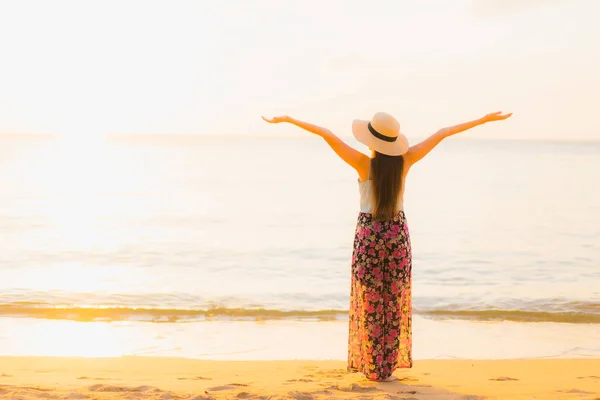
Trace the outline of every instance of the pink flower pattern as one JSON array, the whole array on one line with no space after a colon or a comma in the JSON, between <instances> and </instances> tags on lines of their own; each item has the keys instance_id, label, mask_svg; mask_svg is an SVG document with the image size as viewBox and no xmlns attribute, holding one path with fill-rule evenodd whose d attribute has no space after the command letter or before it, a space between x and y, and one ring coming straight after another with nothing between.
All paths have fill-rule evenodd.
<instances>
[{"instance_id":1,"label":"pink flower pattern","mask_svg":"<svg viewBox=\"0 0 600 400\"><path fill-rule=\"evenodd\" d=\"M361 372L370 380L380 380L388 378L398 368L412 368L412 314L411 291L412 262L410 238L404 212L400 211L393 220L381 222L373 220L372 215L367 213L359 213L354 242L352 262L351 287L349 321L348 372Z\"/></svg>"}]
</instances>

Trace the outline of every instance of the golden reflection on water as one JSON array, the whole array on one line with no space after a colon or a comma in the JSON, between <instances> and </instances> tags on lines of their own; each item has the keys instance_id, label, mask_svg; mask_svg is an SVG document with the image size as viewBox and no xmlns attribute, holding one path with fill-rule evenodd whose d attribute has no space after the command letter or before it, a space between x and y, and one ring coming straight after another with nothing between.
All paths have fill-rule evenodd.
<instances>
[{"instance_id":1,"label":"golden reflection on water","mask_svg":"<svg viewBox=\"0 0 600 400\"><path fill-rule=\"evenodd\" d=\"M63 322L55 322L47 321L44 325L43 336L38 332L24 332L27 353L38 356L67 356L90 357L109 357L129 354L132 350L131 344L134 340L135 331L115 329L114 325L98 322L93 323Z\"/></svg>"},{"instance_id":2,"label":"golden reflection on water","mask_svg":"<svg viewBox=\"0 0 600 400\"><path fill-rule=\"evenodd\" d=\"M74 293L89 293L91 294L101 292L108 282L118 280L119 275L124 276L128 272L124 269L115 270L115 268L106 269L98 268L86 268L78 262L62 262L52 265L48 265L44 268L37 271L35 275L28 276L28 285L31 289L43 291L62 291Z\"/></svg>"},{"instance_id":3,"label":"golden reflection on water","mask_svg":"<svg viewBox=\"0 0 600 400\"><path fill-rule=\"evenodd\" d=\"M229 192L215 180L206 178L222 160L223 152L207 151L199 146L187 154L179 147L116 144L101 137L65 138L44 145L43 151L22 150L26 156L1 171L17 189L8 203L23 222L16 226L23 231L2 248L20 267L0 272L6 287L46 292L67 303L72 297L93 303L95 293L106 299L115 294L199 293L205 296L225 294L275 293L279 281L262 278L273 270L291 271L296 281L299 262L305 260L308 268L317 263L290 253L294 263L280 264L284 256L273 256L272 249L285 248L293 235L305 234L299 249L316 247L320 237L335 237L326 247L349 246L346 237L354 222L350 217L332 228L330 236L297 228L305 225L269 225L269 230L250 235L239 226L256 224L259 209L272 211L270 191L264 190L263 197L255 196L258 169L227 175L236 179L225 182L237 192ZM450 285L438 278L420 282L423 296L442 293L448 298L493 296L519 299L524 292L534 300L567 294L569 299L584 299L597 288L590 270L583 269L590 261L572 262L573 250L581 251L582 256L594 258L594 219L581 217L585 210L592 210L590 185L577 186L564 193L559 190L571 175L553 161L554 154L542 155L539 168L546 167L553 184L529 185L519 172L525 164L497 164L509 170L489 177L496 164L466 175L465 180L448 180L447 187L440 185L440 192L454 190L462 195L440 203L438 197L431 195L430 185L446 181L437 171L443 163L467 169L462 152L450 153L416 172L410 218L415 227L415 252L433 257L419 265L421 277L439 276L441 264L449 267L446 277L475 283L471 285ZM60 353L93 356L124 354L137 346L142 339L119 328L123 325L102 322L66 323L51 321L48 328L13 337L30 344L28 354ZM263 245L257 279L231 280L242 270L229 268L260 257L244 257L244 250ZM351 215L356 194L353 182L345 186L330 185L333 190L348 190L347 194L331 193L325 199L351 199L339 206L339 214ZM218 213L235 208L244 219L230 218L209 226L212 230L203 231L208 212L198 212L203 206ZM272 204L311 204L299 197L305 189L314 187L299 179L289 186L298 188L298 193L285 190L289 197L279 197ZM536 263L557 261L582 277L574 280L560 269L544 268L539 280L530 278L537 272ZM481 276L488 271L501 271L498 288L487 294L476 285L489 285ZM561 236L549 227L556 223L555 214L570 228ZM551 213L563 199L565 204L578 204L563 214ZM192 324L154 324L184 331ZM166 231L164 221L186 224L176 230ZM233 148L231 157L246 155L246 145ZM167 259L166 268L153 253L182 257ZM218 196L218 192L246 194L241 203L238 196ZM500 230L509 214L515 222ZM233 258L230 243L242 255ZM168 268L178 262L191 268ZM253 282L257 292L244 292ZM319 276L311 268L301 274ZM518 252L510 252L513 243L519 243ZM227 238L226 246L221 246L220 235ZM231 275L214 273L222 268ZM512 189L496 191L496 185ZM525 210L534 203L536 212ZM488 226L498 228L481 234ZM527 203L525 194L536 201ZM319 209L330 209L319 202ZM203 264L206 260L215 260L219 262ZM142 270L138 266L158 268Z\"/></svg>"},{"instance_id":4,"label":"golden reflection on water","mask_svg":"<svg viewBox=\"0 0 600 400\"><path fill-rule=\"evenodd\" d=\"M46 156L31 168L45 171L43 191L44 204L42 212L52 225L52 229L65 245L72 249L91 250L98 248L114 247L127 240L116 230L110 230L110 223L120 218L151 218L157 211L157 204L147 195L151 192L160 192L161 188L151 170L153 165L160 163L160 159L155 159L150 155L133 152L127 146L110 142L107 138L83 139L66 138L57 142L55 147L46 152Z\"/></svg>"},{"instance_id":5,"label":"golden reflection on water","mask_svg":"<svg viewBox=\"0 0 600 400\"><path fill-rule=\"evenodd\" d=\"M27 178L32 178L35 185L32 189L38 199L34 209L42 227L28 239L37 244L38 249L45 249L61 256L61 260L47 259L43 268L36 269L35 275L28 273L26 269L15 271L17 275L22 274L21 280L30 289L46 291L59 290L78 293L96 293L109 283L113 290L118 289L120 277L124 277L127 272L127 268L114 265L107 269L89 267L96 253L100 258L104 254L118 252L120 248L137 242L144 232L131 226L126 231L119 228L119 221L125 218L134 219L151 218L156 212L156 206L151 200L139 201L145 191L160 189L152 186L153 181L143 180L148 160L137 158L127 147L115 145L102 136L90 136L79 138L73 135L62 137L52 142L40 152L35 153L28 162ZM85 263L78 260L78 254L86 254Z\"/></svg>"},{"instance_id":6,"label":"golden reflection on water","mask_svg":"<svg viewBox=\"0 0 600 400\"><path fill-rule=\"evenodd\" d=\"M46 202L44 211L52 230L52 234L60 241L61 247L68 248L72 251L89 251L97 249L117 248L122 237L106 228L107 217L117 214L128 213L127 203L120 203L108 196L111 190L123 188L128 180L127 169L124 165L120 165L119 159L111 156L111 151L104 138L88 138L82 139L64 138L58 142L54 150L48 153L48 159L42 161L46 164ZM136 206L143 208L143 203Z\"/></svg>"}]
</instances>

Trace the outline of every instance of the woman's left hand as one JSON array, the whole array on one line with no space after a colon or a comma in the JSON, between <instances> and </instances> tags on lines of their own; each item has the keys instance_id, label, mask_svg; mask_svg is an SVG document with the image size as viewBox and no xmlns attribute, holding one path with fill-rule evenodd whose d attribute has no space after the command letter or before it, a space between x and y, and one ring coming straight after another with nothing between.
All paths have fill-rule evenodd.
<instances>
[{"instance_id":1,"label":"woman's left hand","mask_svg":"<svg viewBox=\"0 0 600 400\"><path fill-rule=\"evenodd\" d=\"M490 113L486 115L482 118L483 122L487 122L498 121L504 120L512 116L512 113L503 114L501 111L497 111L499 112Z\"/></svg>"},{"instance_id":2,"label":"woman's left hand","mask_svg":"<svg viewBox=\"0 0 600 400\"><path fill-rule=\"evenodd\" d=\"M267 122L270 123L276 123L287 122L289 121L289 117L287 116L279 116L271 118L270 119L263 116L262 119Z\"/></svg>"}]
</instances>

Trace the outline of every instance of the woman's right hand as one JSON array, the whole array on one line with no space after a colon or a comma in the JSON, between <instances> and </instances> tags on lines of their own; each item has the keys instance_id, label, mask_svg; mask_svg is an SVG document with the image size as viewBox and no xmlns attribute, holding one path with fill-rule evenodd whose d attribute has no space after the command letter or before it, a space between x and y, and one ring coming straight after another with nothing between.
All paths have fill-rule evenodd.
<instances>
[{"instance_id":1,"label":"woman's right hand","mask_svg":"<svg viewBox=\"0 0 600 400\"><path fill-rule=\"evenodd\" d=\"M263 120L269 123L274 123L289 122L289 117L285 115L283 116L279 116L271 118L262 117Z\"/></svg>"},{"instance_id":2,"label":"woman's right hand","mask_svg":"<svg viewBox=\"0 0 600 400\"><path fill-rule=\"evenodd\" d=\"M488 122L504 120L508 118L512 115L512 113L504 114L500 111L492 113L491 113L484 116L482 119L483 122Z\"/></svg>"}]
</instances>

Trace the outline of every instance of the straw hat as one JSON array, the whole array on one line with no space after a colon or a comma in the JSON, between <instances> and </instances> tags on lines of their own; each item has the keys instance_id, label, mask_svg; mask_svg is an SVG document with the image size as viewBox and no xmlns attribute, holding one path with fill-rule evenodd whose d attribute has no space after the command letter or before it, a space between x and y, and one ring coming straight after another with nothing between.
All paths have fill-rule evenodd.
<instances>
[{"instance_id":1,"label":"straw hat","mask_svg":"<svg viewBox=\"0 0 600 400\"><path fill-rule=\"evenodd\" d=\"M374 115L370 121L362 120L354 120L352 124L353 135L359 142L380 153L392 156L398 156L406 153L409 147L407 138L400 132L400 124L394 117L386 113L379 112Z\"/></svg>"}]
</instances>

